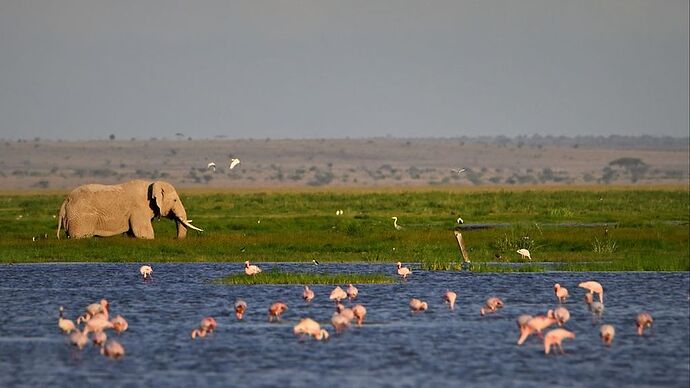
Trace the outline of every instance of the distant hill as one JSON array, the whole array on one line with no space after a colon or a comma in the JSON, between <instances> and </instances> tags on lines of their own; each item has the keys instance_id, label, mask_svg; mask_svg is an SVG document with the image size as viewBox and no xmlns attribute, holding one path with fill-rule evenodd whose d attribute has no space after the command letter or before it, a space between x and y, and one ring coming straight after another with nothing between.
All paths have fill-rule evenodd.
<instances>
[{"instance_id":1,"label":"distant hill","mask_svg":"<svg viewBox=\"0 0 690 388\"><path fill-rule=\"evenodd\" d=\"M281 139L217 139L195 140L178 136L177 140L166 139L77 141L5 140L0 143L0 189L58 188L64 189L91 182L113 183L136 179L165 179L180 187L242 188L292 186L351 187L452 185L510 185L646 183L687 183L689 178L689 139L650 136L566 137L541 136L426 139L398 139L394 138L289 140ZM238 158L242 161L235 169L229 170L229 158ZM212 161L218 165L215 172L206 167ZM465 168L465 172L458 174L450 170Z\"/></svg>"}]
</instances>

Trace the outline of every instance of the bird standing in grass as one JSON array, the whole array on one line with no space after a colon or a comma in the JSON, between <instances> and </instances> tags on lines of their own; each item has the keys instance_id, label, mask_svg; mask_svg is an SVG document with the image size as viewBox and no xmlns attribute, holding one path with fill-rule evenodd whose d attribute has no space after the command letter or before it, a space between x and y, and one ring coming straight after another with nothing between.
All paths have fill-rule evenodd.
<instances>
[{"instance_id":1,"label":"bird standing in grass","mask_svg":"<svg viewBox=\"0 0 690 388\"><path fill-rule=\"evenodd\" d=\"M244 266L244 270L247 275L254 275L262 272L262 271L258 266L254 265L250 265L250 261L245 261Z\"/></svg>"},{"instance_id":2,"label":"bird standing in grass","mask_svg":"<svg viewBox=\"0 0 690 388\"><path fill-rule=\"evenodd\" d=\"M532 259L529 250L523 248L516 251L518 252L516 253L520 254L523 259L527 258L528 259L531 261Z\"/></svg>"},{"instance_id":3,"label":"bird standing in grass","mask_svg":"<svg viewBox=\"0 0 690 388\"><path fill-rule=\"evenodd\" d=\"M393 218L394 224L394 228L397 230L402 230L402 227L397 223L398 219L397 217L391 217L392 220Z\"/></svg>"}]
</instances>

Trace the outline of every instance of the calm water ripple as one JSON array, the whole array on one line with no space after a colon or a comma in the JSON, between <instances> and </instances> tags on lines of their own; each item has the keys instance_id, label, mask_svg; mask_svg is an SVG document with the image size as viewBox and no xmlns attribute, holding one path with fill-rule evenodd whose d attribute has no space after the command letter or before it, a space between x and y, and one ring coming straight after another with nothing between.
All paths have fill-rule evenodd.
<instances>
[{"instance_id":1,"label":"calm water ripple","mask_svg":"<svg viewBox=\"0 0 690 388\"><path fill-rule=\"evenodd\" d=\"M317 296L310 307L301 301L301 286L227 286L211 284L211 280L243 269L241 264L154 264L154 282L145 283L138 277L138 264L41 264L0 266L0 387L29 386L81 386L99 382L112 386L355 386L541 386L553 384L573 386L690 386L690 326L689 301L690 275L686 273L567 273L481 274L415 271L407 283L359 286L359 301L369 309L364 327L353 328L327 342L301 341L292 334L292 326L302 317L309 316L326 325L334 308L327 298L332 286L313 286ZM112 314L122 314L129 322L129 330L118 337L128 354L117 362L101 356L93 345L80 352L70 347L67 339L57 328L58 305L64 305L68 316L74 318L86 305L103 297L109 298ZM571 296L567 303L572 318L565 326L578 336L564 342L566 356L544 355L542 342L534 336L521 347L515 345L518 335L515 318L521 314L540 314L557 305L552 286L557 281L570 290ZM606 308L603 321L617 326L613 347L603 347L582 299L585 291L576 287L579 281L595 279L604 284ZM293 263L264 263L264 271L276 266L286 270L329 272L347 271L395 273L394 265L328 264L317 266ZM220 326L210 337L192 342L188 333L207 315L215 316ZM651 334L639 338L635 333L635 315L648 310L655 318ZM281 324L267 324L267 307L275 300L284 300L289 307ZM481 317L478 312L485 298L495 295L502 297L506 307L494 315ZM241 297L250 305L243 322L236 321L231 310L234 299ZM407 304L413 296L429 301L429 311L412 315ZM447 288L458 293L457 310L449 311L440 298Z\"/></svg>"}]
</instances>

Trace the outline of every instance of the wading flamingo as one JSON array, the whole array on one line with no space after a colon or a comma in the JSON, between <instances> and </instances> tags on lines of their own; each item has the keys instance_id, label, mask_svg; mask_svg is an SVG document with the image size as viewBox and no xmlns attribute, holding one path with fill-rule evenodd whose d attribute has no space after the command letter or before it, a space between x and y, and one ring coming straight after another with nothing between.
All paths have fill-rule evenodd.
<instances>
[{"instance_id":1,"label":"wading flamingo","mask_svg":"<svg viewBox=\"0 0 690 388\"><path fill-rule=\"evenodd\" d=\"M69 319L65 319L64 316L64 310L63 306L59 306L59 312L58 327L64 332L62 333L68 334L74 330L75 330L75 325L73 321Z\"/></svg>"},{"instance_id":2,"label":"wading flamingo","mask_svg":"<svg viewBox=\"0 0 690 388\"><path fill-rule=\"evenodd\" d=\"M362 325L365 319L367 311L365 307L360 304L356 304L352 309L354 315L357 320L357 325L360 326Z\"/></svg>"},{"instance_id":3,"label":"wading flamingo","mask_svg":"<svg viewBox=\"0 0 690 388\"><path fill-rule=\"evenodd\" d=\"M148 280L152 279L152 274L153 270L151 266L147 265L142 265L140 268L140 273L142 277L144 280Z\"/></svg>"},{"instance_id":4,"label":"wading flamingo","mask_svg":"<svg viewBox=\"0 0 690 388\"><path fill-rule=\"evenodd\" d=\"M268 318L269 322L273 322L274 317L279 322L281 319L282 314L288 309L288 306L284 303L280 301L274 303L269 307L268 312Z\"/></svg>"},{"instance_id":5,"label":"wading flamingo","mask_svg":"<svg viewBox=\"0 0 690 388\"><path fill-rule=\"evenodd\" d=\"M558 328L550 331L545 335L544 340L544 348L545 354L549 354L551 347L554 346L560 350L561 354L565 354L562 344L563 339L575 339L575 334L565 329Z\"/></svg>"},{"instance_id":6,"label":"wading flamingo","mask_svg":"<svg viewBox=\"0 0 690 388\"><path fill-rule=\"evenodd\" d=\"M585 302L587 303L589 311L592 313L592 322L595 323L601 320L602 316L604 312L604 303L597 301L593 301L593 294L588 292L585 296Z\"/></svg>"},{"instance_id":7,"label":"wading flamingo","mask_svg":"<svg viewBox=\"0 0 690 388\"><path fill-rule=\"evenodd\" d=\"M92 335L92 340L93 344L97 346L101 346L105 343L107 339L107 335L104 332L100 331L102 332L97 332Z\"/></svg>"},{"instance_id":8,"label":"wading flamingo","mask_svg":"<svg viewBox=\"0 0 690 388\"><path fill-rule=\"evenodd\" d=\"M331 293L329 297L329 299L338 303L343 300L347 298L347 294L340 286L336 286L336 287Z\"/></svg>"},{"instance_id":9,"label":"wading flamingo","mask_svg":"<svg viewBox=\"0 0 690 388\"><path fill-rule=\"evenodd\" d=\"M559 326L563 326L570 318L570 314L568 310L564 307L560 306L562 307L557 307L553 312L553 316L557 321Z\"/></svg>"},{"instance_id":10,"label":"wading flamingo","mask_svg":"<svg viewBox=\"0 0 690 388\"><path fill-rule=\"evenodd\" d=\"M480 314L483 316L490 313L496 312L498 309L503 308L504 304L502 300L500 298L496 297L491 297L486 300L485 304L480 310Z\"/></svg>"},{"instance_id":11,"label":"wading flamingo","mask_svg":"<svg viewBox=\"0 0 690 388\"><path fill-rule=\"evenodd\" d=\"M107 341L103 347L101 347L101 354L111 358L117 359L123 357L125 354L125 349L120 343L115 340L111 340Z\"/></svg>"},{"instance_id":12,"label":"wading flamingo","mask_svg":"<svg viewBox=\"0 0 690 388\"><path fill-rule=\"evenodd\" d=\"M247 304L244 300L240 299L239 299L235 302L234 307L236 317L238 320L242 320L245 312L247 308Z\"/></svg>"},{"instance_id":13,"label":"wading flamingo","mask_svg":"<svg viewBox=\"0 0 690 388\"><path fill-rule=\"evenodd\" d=\"M554 286L554 292L560 303L565 303L569 295L568 290L564 287L563 287L558 283L557 282Z\"/></svg>"},{"instance_id":14,"label":"wading flamingo","mask_svg":"<svg viewBox=\"0 0 690 388\"><path fill-rule=\"evenodd\" d=\"M69 338L70 338L70 343L74 346L75 346L81 350L85 347L89 340L88 336L86 331L80 331L76 328L71 334Z\"/></svg>"},{"instance_id":15,"label":"wading flamingo","mask_svg":"<svg viewBox=\"0 0 690 388\"><path fill-rule=\"evenodd\" d=\"M644 333L645 328L651 328L653 322L653 318L650 314L646 312L643 312L638 314L636 318L637 334L641 337Z\"/></svg>"},{"instance_id":16,"label":"wading flamingo","mask_svg":"<svg viewBox=\"0 0 690 388\"><path fill-rule=\"evenodd\" d=\"M590 293L597 293L599 297L599 302L603 303L603 289L602 285L598 282L594 281L585 281L587 282L583 282L579 283L578 287L586 289Z\"/></svg>"},{"instance_id":17,"label":"wading flamingo","mask_svg":"<svg viewBox=\"0 0 690 388\"><path fill-rule=\"evenodd\" d=\"M313 300L315 296L314 291L307 286L305 284L302 297L306 303L310 303Z\"/></svg>"},{"instance_id":18,"label":"wading flamingo","mask_svg":"<svg viewBox=\"0 0 690 388\"><path fill-rule=\"evenodd\" d=\"M128 329L128 322L121 315L117 315L116 317L111 320L112 326L113 324L113 330L118 334L120 334Z\"/></svg>"},{"instance_id":19,"label":"wading flamingo","mask_svg":"<svg viewBox=\"0 0 690 388\"><path fill-rule=\"evenodd\" d=\"M415 298L412 298L409 303L411 311L416 312L425 311L429 308L427 302L425 302L419 299Z\"/></svg>"},{"instance_id":20,"label":"wading flamingo","mask_svg":"<svg viewBox=\"0 0 690 388\"><path fill-rule=\"evenodd\" d=\"M536 316L529 320L523 328L521 328L521 334L517 344L522 345L525 341L532 333L537 333L540 337L543 330L552 325L557 324L558 321L553 317L541 315L542 316Z\"/></svg>"},{"instance_id":21,"label":"wading flamingo","mask_svg":"<svg viewBox=\"0 0 690 388\"><path fill-rule=\"evenodd\" d=\"M610 346L612 343L615 336L615 329L613 325L607 324L605 324L600 327L600 337L605 345Z\"/></svg>"},{"instance_id":22,"label":"wading flamingo","mask_svg":"<svg viewBox=\"0 0 690 388\"><path fill-rule=\"evenodd\" d=\"M449 308L453 311L455 304L457 296L458 295L454 292L449 290L447 290L443 297L444 303L448 304Z\"/></svg>"},{"instance_id":23,"label":"wading flamingo","mask_svg":"<svg viewBox=\"0 0 690 388\"><path fill-rule=\"evenodd\" d=\"M346 292L349 298L350 302L357 297L358 293L358 289L352 284L349 284L349 285Z\"/></svg>"},{"instance_id":24,"label":"wading flamingo","mask_svg":"<svg viewBox=\"0 0 690 388\"><path fill-rule=\"evenodd\" d=\"M403 267L401 262L397 262L396 264L397 270L398 275L402 277L405 281L407 277L408 276L413 272L407 267Z\"/></svg>"},{"instance_id":25,"label":"wading flamingo","mask_svg":"<svg viewBox=\"0 0 690 388\"><path fill-rule=\"evenodd\" d=\"M293 330L294 334L302 336L306 335L314 337L317 340L324 340L329 338L329 334L326 330L321 328L317 322L310 318L303 318L299 323L294 326Z\"/></svg>"}]
</instances>

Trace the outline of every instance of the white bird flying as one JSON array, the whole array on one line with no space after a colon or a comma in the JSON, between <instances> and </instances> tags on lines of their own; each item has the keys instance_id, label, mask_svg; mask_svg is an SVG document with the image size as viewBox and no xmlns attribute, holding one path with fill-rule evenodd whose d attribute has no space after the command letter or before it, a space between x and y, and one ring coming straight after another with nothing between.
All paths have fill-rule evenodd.
<instances>
[{"instance_id":1,"label":"white bird flying","mask_svg":"<svg viewBox=\"0 0 690 388\"><path fill-rule=\"evenodd\" d=\"M460 217L458 217L456 221L456 223L461 224L465 223L464 222L464 220Z\"/></svg>"},{"instance_id":2,"label":"white bird flying","mask_svg":"<svg viewBox=\"0 0 690 388\"><path fill-rule=\"evenodd\" d=\"M231 159L229 168L233 170L236 165L240 164L240 160L236 158L232 158L234 159Z\"/></svg>"},{"instance_id":3,"label":"white bird flying","mask_svg":"<svg viewBox=\"0 0 690 388\"><path fill-rule=\"evenodd\" d=\"M465 169L467 168L463 168L459 169L451 169L451 172L453 172L459 175L467 170Z\"/></svg>"},{"instance_id":4,"label":"white bird flying","mask_svg":"<svg viewBox=\"0 0 690 388\"><path fill-rule=\"evenodd\" d=\"M216 165L215 162L210 162L209 164L208 162L207 169L212 169L215 173L216 169Z\"/></svg>"}]
</instances>

